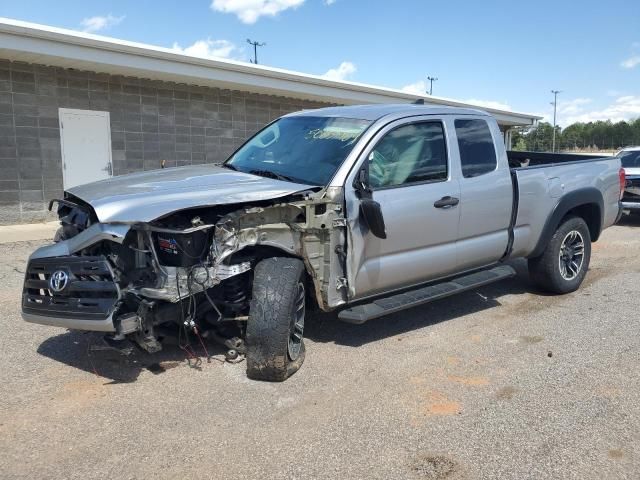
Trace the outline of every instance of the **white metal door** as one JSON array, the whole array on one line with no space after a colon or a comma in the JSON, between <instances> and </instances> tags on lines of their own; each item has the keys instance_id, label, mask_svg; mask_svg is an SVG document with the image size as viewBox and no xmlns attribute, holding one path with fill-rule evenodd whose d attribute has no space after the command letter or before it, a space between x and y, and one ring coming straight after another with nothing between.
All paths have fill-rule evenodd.
<instances>
[{"instance_id":1,"label":"white metal door","mask_svg":"<svg viewBox=\"0 0 640 480\"><path fill-rule=\"evenodd\" d=\"M109 112L59 108L59 116L61 136L63 179L65 189L111 177L112 173L112 165L110 123Z\"/></svg>"}]
</instances>

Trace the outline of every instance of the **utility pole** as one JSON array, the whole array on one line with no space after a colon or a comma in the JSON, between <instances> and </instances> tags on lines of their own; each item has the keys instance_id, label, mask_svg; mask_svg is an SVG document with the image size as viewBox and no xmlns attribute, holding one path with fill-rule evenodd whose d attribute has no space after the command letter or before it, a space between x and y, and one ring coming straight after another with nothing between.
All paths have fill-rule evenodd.
<instances>
[{"instance_id":1,"label":"utility pole","mask_svg":"<svg viewBox=\"0 0 640 480\"><path fill-rule=\"evenodd\" d=\"M552 152L555 153L556 133L556 123L557 101L557 95L562 92L558 90L551 90L551 92L554 96L554 101L550 103L552 104L554 108L553 121L553 125L552 146Z\"/></svg>"},{"instance_id":2,"label":"utility pole","mask_svg":"<svg viewBox=\"0 0 640 480\"><path fill-rule=\"evenodd\" d=\"M427 80L430 82L430 86L428 94L432 96L433 82L438 80L438 78L436 77L427 76Z\"/></svg>"},{"instance_id":3,"label":"utility pole","mask_svg":"<svg viewBox=\"0 0 640 480\"><path fill-rule=\"evenodd\" d=\"M247 38L247 43L248 43L254 47L254 59L249 61L254 64L258 64L257 50L257 46L258 47L266 46L266 43L262 43L248 39Z\"/></svg>"}]
</instances>

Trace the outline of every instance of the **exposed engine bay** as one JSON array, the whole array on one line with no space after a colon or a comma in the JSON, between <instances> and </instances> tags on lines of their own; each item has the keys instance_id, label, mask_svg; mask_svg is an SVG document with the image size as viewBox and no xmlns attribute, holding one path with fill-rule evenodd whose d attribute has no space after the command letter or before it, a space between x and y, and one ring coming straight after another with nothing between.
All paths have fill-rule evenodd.
<instances>
[{"instance_id":1,"label":"exposed engine bay","mask_svg":"<svg viewBox=\"0 0 640 480\"><path fill-rule=\"evenodd\" d=\"M344 249L345 241L342 192L326 189L319 193L308 191L274 200L239 205L235 204L193 208L171 213L151 222L124 224L99 222L92 206L68 193L64 200L56 200L61 227L56 236L56 245L45 247L32 256L25 285L25 311L58 308L62 313L68 309L75 319L82 313L108 316L111 328L105 339L115 345L122 340L132 341L148 352L157 352L162 348L160 340L169 334L176 334L183 342L192 334L213 339L227 348L227 358L233 360L244 353L245 328L252 298L253 269L260 260L276 256L294 257L303 260L307 272L309 304L324 310L330 310L345 303L347 294L341 283L345 267ZM63 271L69 286L63 286L62 294L51 290L56 286L52 277ZM63 245L65 250L51 250Z\"/></svg>"}]
</instances>

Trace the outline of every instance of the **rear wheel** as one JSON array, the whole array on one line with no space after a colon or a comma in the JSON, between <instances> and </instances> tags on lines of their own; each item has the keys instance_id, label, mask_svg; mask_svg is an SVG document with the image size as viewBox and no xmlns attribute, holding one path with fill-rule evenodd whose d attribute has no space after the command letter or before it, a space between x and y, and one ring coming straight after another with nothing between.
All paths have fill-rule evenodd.
<instances>
[{"instance_id":1,"label":"rear wheel","mask_svg":"<svg viewBox=\"0 0 640 480\"><path fill-rule=\"evenodd\" d=\"M587 273L590 260L591 248L590 232L583 218L571 216L566 218L557 229L541 256L533 259L529 259L529 270L531 278L538 287L544 290L561 294L572 292L578 289Z\"/></svg>"},{"instance_id":2,"label":"rear wheel","mask_svg":"<svg viewBox=\"0 0 640 480\"><path fill-rule=\"evenodd\" d=\"M246 335L247 353L247 374L249 378L270 381L283 381L297 371L304 361L305 351L303 337L306 308L306 296L304 270L304 266L300 259L276 257L263 260L257 264L254 273L253 290Z\"/></svg>"}]
</instances>

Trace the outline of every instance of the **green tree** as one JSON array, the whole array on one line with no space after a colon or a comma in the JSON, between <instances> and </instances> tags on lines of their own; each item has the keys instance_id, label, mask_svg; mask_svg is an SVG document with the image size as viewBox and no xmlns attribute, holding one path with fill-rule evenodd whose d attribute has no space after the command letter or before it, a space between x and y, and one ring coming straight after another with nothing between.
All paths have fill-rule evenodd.
<instances>
[{"instance_id":1,"label":"green tree","mask_svg":"<svg viewBox=\"0 0 640 480\"><path fill-rule=\"evenodd\" d=\"M613 123L609 120L584 123L574 123L563 129L556 127L556 149L560 151L605 150L613 150L632 145L640 145L640 118L629 121L621 121ZM553 126L546 122L541 122L535 127L515 129L512 135L512 144L516 150L539 151L552 151Z\"/></svg>"}]
</instances>

